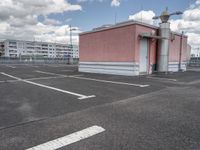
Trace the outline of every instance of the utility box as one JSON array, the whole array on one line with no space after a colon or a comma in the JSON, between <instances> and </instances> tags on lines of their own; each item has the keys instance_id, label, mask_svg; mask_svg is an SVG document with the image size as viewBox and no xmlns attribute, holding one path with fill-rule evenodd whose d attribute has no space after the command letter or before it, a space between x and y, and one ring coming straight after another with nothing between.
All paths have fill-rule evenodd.
<instances>
[{"instance_id":1,"label":"utility box","mask_svg":"<svg viewBox=\"0 0 200 150\"><path fill-rule=\"evenodd\" d=\"M159 70L153 70L160 65L158 58L159 52L158 50L159 46L159 42L163 40L159 35L159 27L135 21L128 21L100 28L96 28L92 31L86 32L80 34L79 45L80 54L79 67L79 71L82 72L96 73L109 74L124 75L131 76L147 74L151 74L153 72ZM174 35L172 39L168 39L169 45L169 52L167 60L167 71L171 71L175 72L179 70L180 65L182 70L186 70L187 52L187 36L177 33L170 31L169 38L171 38L170 34Z\"/></svg>"}]
</instances>

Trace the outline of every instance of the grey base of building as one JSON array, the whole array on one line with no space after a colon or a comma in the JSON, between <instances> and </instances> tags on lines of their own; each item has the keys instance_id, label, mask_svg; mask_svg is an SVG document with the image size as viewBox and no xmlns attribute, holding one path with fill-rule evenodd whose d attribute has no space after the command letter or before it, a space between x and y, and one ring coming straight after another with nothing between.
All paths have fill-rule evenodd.
<instances>
[{"instance_id":1,"label":"grey base of building","mask_svg":"<svg viewBox=\"0 0 200 150\"><path fill-rule=\"evenodd\" d=\"M137 62L79 62L79 72L93 73L104 74L122 75L127 76L137 76L143 74L139 72L139 63ZM169 62L168 67L168 71L171 72L178 72L179 70L179 63L177 62ZM186 71L186 62L182 62L181 66L181 70L184 71Z\"/></svg>"},{"instance_id":2,"label":"grey base of building","mask_svg":"<svg viewBox=\"0 0 200 150\"><path fill-rule=\"evenodd\" d=\"M104 74L122 75L127 76L135 76L139 75L139 64L135 62L79 62L79 72L95 73Z\"/></svg>"},{"instance_id":3,"label":"grey base of building","mask_svg":"<svg viewBox=\"0 0 200 150\"><path fill-rule=\"evenodd\" d=\"M187 71L186 70L187 63L186 62L182 62L181 65L181 67L179 64L179 62L169 62L168 67L168 71L171 72L177 72L181 70L183 71ZM179 65L180 67L179 69Z\"/></svg>"}]
</instances>

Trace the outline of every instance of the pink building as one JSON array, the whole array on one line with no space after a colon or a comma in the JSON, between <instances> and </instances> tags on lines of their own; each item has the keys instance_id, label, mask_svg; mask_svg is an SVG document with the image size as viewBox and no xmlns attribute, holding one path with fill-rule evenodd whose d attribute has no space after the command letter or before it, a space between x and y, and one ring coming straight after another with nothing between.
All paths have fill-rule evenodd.
<instances>
[{"instance_id":1,"label":"pink building","mask_svg":"<svg viewBox=\"0 0 200 150\"><path fill-rule=\"evenodd\" d=\"M129 21L106 27L96 28L91 31L80 34L80 56L79 71L81 72L102 73L107 74L128 75L130 76L144 74L150 74L155 71L156 71L158 46L159 42L158 31L158 27L134 21ZM187 36L172 32L171 34L169 50L169 54L168 71L177 71L181 69L186 71L187 51Z\"/></svg>"}]
</instances>

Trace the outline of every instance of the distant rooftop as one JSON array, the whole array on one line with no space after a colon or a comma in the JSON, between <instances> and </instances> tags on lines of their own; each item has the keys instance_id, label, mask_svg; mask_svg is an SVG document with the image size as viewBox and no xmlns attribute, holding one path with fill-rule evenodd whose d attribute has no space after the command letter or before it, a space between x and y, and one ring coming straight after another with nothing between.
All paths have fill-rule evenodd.
<instances>
[{"instance_id":1,"label":"distant rooftop","mask_svg":"<svg viewBox=\"0 0 200 150\"><path fill-rule=\"evenodd\" d=\"M65 43L53 42L37 41L25 40L8 39L0 39L0 42L8 41L15 42L24 42L35 43L48 44L53 44L66 45L71 45L69 43ZM73 45L77 45L77 43L73 43Z\"/></svg>"}]
</instances>

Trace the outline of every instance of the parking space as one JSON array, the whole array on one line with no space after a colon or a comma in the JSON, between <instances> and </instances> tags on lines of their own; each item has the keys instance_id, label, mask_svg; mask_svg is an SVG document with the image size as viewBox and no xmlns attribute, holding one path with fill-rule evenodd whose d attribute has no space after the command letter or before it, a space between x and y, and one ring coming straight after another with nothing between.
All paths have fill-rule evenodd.
<instances>
[{"instance_id":1,"label":"parking space","mask_svg":"<svg viewBox=\"0 0 200 150\"><path fill-rule=\"evenodd\" d=\"M193 81L198 79L199 75L199 72L194 70L189 70L191 71L183 72L173 73L165 74L161 74L153 75L147 78L156 79L158 79L166 81L166 80L174 82L179 82L186 83L193 82Z\"/></svg>"},{"instance_id":2,"label":"parking space","mask_svg":"<svg viewBox=\"0 0 200 150\"><path fill-rule=\"evenodd\" d=\"M51 75L47 75L38 73L34 71L34 68L29 67L31 66L26 66L26 68L24 67L17 67L14 69L10 68L12 69L8 68L4 68L0 66L1 72L0 70L1 74L3 72L11 75L14 76L24 79L37 78L44 77L53 76Z\"/></svg>"},{"instance_id":3,"label":"parking space","mask_svg":"<svg viewBox=\"0 0 200 150\"><path fill-rule=\"evenodd\" d=\"M186 118L181 115L185 111L186 115L191 117L191 122L196 131L199 132L198 121L198 116L189 116L192 114L199 113L198 108L200 99L198 97L199 90L198 88L199 72L192 71L181 73L177 73L166 75L159 75L132 77L83 73L78 72L77 66L71 65L19 65L14 64L10 65L0 65L0 119L0 149L32 149L43 146L50 146L65 149L78 149L82 150L95 149L133 149L155 149L156 144L160 145L164 144L166 148L170 148L170 139L167 139L167 146L157 138L165 139L165 136L173 137L172 133L165 135L170 130L174 130L179 134L183 132L174 127L176 125L182 127L182 123L186 123ZM182 135L191 137L193 142L197 142L198 146L198 140L195 133ZM191 129L187 123L183 130ZM182 136L177 142L183 142ZM173 119L173 112L177 121ZM149 143L152 147L146 147ZM195 84L186 84L191 82ZM170 120L174 121L168 124ZM175 146L177 144L172 142ZM185 90L189 91L184 93Z\"/></svg>"},{"instance_id":4,"label":"parking space","mask_svg":"<svg viewBox=\"0 0 200 150\"><path fill-rule=\"evenodd\" d=\"M104 82L110 80L90 80L96 78L80 78L81 74L76 71L76 76L72 75L68 73L58 74L54 72L59 73L60 67L55 72L55 67L49 72L38 71L37 69L26 66L28 68L24 71L24 66L21 65L15 72L11 69L3 70L0 75L5 78L3 81L8 81L3 84L0 84L1 89L0 93L2 96L1 105L2 115L2 119L0 125L1 128L5 128L8 126L13 126L14 124L18 124L30 121L40 120L41 119L65 113L73 112L79 110L85 109L89 107L120 100L159 90L158 87L153 88L149 85L146 87L144 82L140 84L137 81L137 84L133 84L125 82ZM46 66L41 66L40 70L50 71L50 68ZM9 81L16 81L14 82L7 82Z\"/></svg>"}]
</instances>

